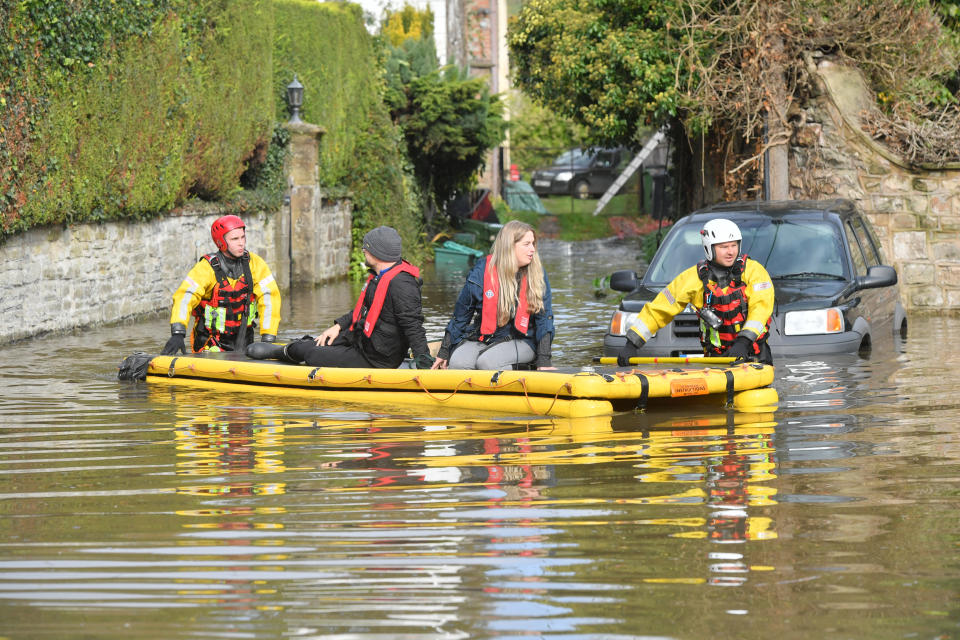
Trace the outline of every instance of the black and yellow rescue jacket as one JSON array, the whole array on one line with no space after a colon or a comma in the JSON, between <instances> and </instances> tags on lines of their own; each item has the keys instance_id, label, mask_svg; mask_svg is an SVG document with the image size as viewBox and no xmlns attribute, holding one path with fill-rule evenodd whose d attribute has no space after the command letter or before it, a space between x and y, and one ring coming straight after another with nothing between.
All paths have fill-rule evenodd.
<instances>
[{"instance_id":1,"label":"black and yellow rescue jacket","mask_svg":"<svg viewBox=\"0 0 960 640\"><path fill-rule=\"evenodd\" d=\"M186 325L194 317L193 338L193 351L199 351L215 347L224 350L233 350L240 335L240 326L245 310L247 319L244 330L248 332L244 341L249 344L253 339L253 321L258 320L260 334L276 335L279 326L281 303L279 288L269 268L263 259L252 253L247 254L249 270L235 278L228 274L221 263L222 257L219 253L204 255L193 267L174 294L170 323Z\"/></svg>"},{"instance_id":2,"label":"black and yellow rescue jacket","mask_svg":"<svg viewBox=\"0 0 960 640\"><path fill-rule=\"evenodd\" d=\"M769 275L760 263L742 254L722 279L726 282L717 282L716 276L705 261L684 270L639 311L638 320L630 326L645 340L649 340L661 328L666 325L689 304L699 310L708 307L721 318L721 325L714 330L701 319L701 342L707 355L723 354L739 335L750 339L755 354L759 353L766 340L774 307L774 289Z\"/></svg>"}]
</instances>

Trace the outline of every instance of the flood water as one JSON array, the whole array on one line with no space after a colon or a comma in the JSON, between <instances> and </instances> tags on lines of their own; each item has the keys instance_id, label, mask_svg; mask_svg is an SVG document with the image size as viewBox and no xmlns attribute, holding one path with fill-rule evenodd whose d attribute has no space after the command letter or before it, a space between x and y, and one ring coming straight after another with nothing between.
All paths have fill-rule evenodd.
<instances>
[{"instance_id":1,"label":"flood water","mask_svg":"<svg viewBox=\"0 0 960 640\"><path fill-rule=\"evenodd\" d=\"M579 420L471 415L402 407L365 407L309 400L116 382L116 364L135 350L159 351L168 334L165 316L0 347L0 637L14 639L348 638L362 640L405 638L960 638L960 501L959 320L910 317L909 339L898 348L857 356L778 361L776 385L782 402L776 413L647 412ZM583 365L599 352L613 300L594 297L592 279L636 262L637 248L629 240L540 246L555 291L557 366ZM342 282L287 296L282 338L318 332L351 306L357 288ZM438 340L464 276L440 277L428 268L424 290L429 337Z\"/></svg>"}]
</instances>

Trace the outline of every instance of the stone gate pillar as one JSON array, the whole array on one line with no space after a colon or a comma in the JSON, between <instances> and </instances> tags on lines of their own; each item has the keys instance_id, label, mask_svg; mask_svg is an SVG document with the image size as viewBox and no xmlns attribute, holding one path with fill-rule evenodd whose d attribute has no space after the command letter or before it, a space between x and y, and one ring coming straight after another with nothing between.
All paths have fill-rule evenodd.
<instances>
[{"instance_id":1,"label":"stone gate pillar","mask_svg":"<svg viewBox=\"0 0 960 640\"><path fill-rule=\"evenodd\" d=\"M349 269L351 238L351 208L348 200L331 201L324 198L320 188L318 175L320 142L325 130L319 126L303 122L289 122L284 125L291 133L290 147L291 153L287 162L286 170L289 193L278 229L278 244L281 264L286 263L289 269L291 287L299 285L311 285L345 275Z\"/></svg>"}]
</instances>

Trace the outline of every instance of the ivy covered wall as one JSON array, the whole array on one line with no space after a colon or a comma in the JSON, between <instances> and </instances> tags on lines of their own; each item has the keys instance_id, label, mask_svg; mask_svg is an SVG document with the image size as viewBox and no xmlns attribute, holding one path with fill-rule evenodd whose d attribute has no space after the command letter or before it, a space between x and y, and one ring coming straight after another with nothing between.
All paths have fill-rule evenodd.
<instances>
[{"instance_id":1,"label":"ivy covered wall","mask_svg":"<svg viewBox=\"0 0 960 640\"><path fill-rule=\"evenodd\" d=\"M3 145L12 167L0 177L3 235L41 224L150 218L194 196L210 200L224 199L237 189L246 161L259 142L269 141L274 115L270 61L272 33L271 3L263 0L189 2L182 0L88 0L77 2L24 1L7 8L7 43L27 71L14 76L6 68L0 95L22 109L4 111L4 127L16 132L20 146Z\"/></svg>"},{"instance_id":2,"label":"ivy covered wall","mask_svg":"<svg viewBox=\"0 0 960 640\"><path fill-rule=\"evenodd\" d=\"M279 173L287 137L276 124L287 119L285 88L295 73L307 88L302 118L327 130L321 145L321 184L334 196L350 194L355 203L355 232L380 224L394 224L412 244L419 240L419 217L394 126L384 117L382 67L376 43L364 28L360 7L349 3L320 3L304 0L25 0L0 4L0 240L35 226L115 220L143 220L162 215L192 198L220 203L238 211L276 207L280 204Z\"/></svg>"}]
</instances>

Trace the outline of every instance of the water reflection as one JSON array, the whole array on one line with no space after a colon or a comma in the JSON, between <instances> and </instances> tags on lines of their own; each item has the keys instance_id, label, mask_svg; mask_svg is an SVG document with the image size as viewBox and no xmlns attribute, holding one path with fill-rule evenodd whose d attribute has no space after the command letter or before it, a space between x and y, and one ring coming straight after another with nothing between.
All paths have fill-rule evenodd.
<instances>
[{"instance_id":1,"label":"water reflection","mask_svg":"<svg viewBox=\"0 0 960 640\"><path fill-rule=\"evenodd\" d=\"M705 538L711 541L766 539L744 510L774 503L753 486L772 477L757 455L770 456L768 416L756 414L757 424L737 424L727 415L662 422L642 431L621 428L613 419L496 421L420 421L376 415L363 419L282 419L243 408L226 408L178 422L168 443L176 477L201 477L217 481L187 485L158 482L159 491L174 486L179 506L147 528L129 527L130 540L104 546L92 540L75 548L75 560L2 561L4 595L54 607L96 596L100 606L198 606L229 602L231 611L269 601L271 609L284 609L299 600L371 598L406 606L415 598L426 616L449 610L480 583L490 594L538 594L548 598L568 593L591 605L598 595L626 585L591 578L579 568L610 552L605 541L596 548L594 539L607 527L650 528L665 537ZM577 490L588 465L620 478L596 493ZM708 510L707 514L651 518L647 508L666 505ZM561 607L565 628L614 623L607 615L569 619ZM251 481L264 475L281 475L286 482ZM501 602L489 605L504 616L511 606ZM669 578L653 575L642 580L655 584ZM541 621L556 607L542 606ZM510 627L503 618L490 628ZM526 632L539 627L524 622Z\"/></svg>"},{"instance_id":2,"label":"water reflection","mask_svg":"<svg viewBox=\"0 0 960 640\"><path fill-rule=\"evenodd\" d=\"M701 638L721 632L736 637L933 637L957 635L956 580L950 559L956 555L955 479L960 463L955 380L960 332L955 322L911 318L912 337L902 352L778 362L779 409L774 413L711 411L689 405L589 419L505 418L354 405L264 394L234 394L197 389L116 384L115 365L123 355L166 336L165 317L158 318L0 348L6 389L0 400L0 634L20 638L348 637L353 638ZM571 366L598 352L611 300L593 298L591 279L633 260L630 245L560 249L545 258L563 317L556 350L558 363ZM292 295L287 338L315 331L352 303L352 284L339 283ZM430 333L442 332L448 306L463 280L429 279L424 291Z\"/></svg>"},{"instance_id":3,"label":"water reflection","mask_svg":"<svg viewBox=\"0 0 960 640\"><path fill-rule=\"evenodd\" d=\"M183 428L176 430L178 457L187 459L177 463L177 473L190 476L204 476L254 473L259 474L281 473L286 470L281 459L283 453L272 449L279 444L283 428L275 424L261 425L253 424L249 421L250 411L234 409L231 415L222 416L220 420L209 417L196 418ZM276 495L284 492L284 483L254 482L228 482L218 484L192 485L178 487L178 492L194 495L223 496L237 497L257 495Z\"/></svg>"},{"instance_id":4,"label":"water reflection","mask_svg":"<svg viewBox=\"0 0 960 640\"><path fill-rule=\"evenodd\" d=\"M242 408L229 408L223 414L214 416L199 416L184 422L176 431L178 457L183 458L177 465L179 474L206 476L223 474L256 473L260 474L281 473L285 471L282 459L283 451L276 449L281 446L284 427L275 420L268 420L263 423L253 420L253 410Z\"/></svg>"}]
</instances>

